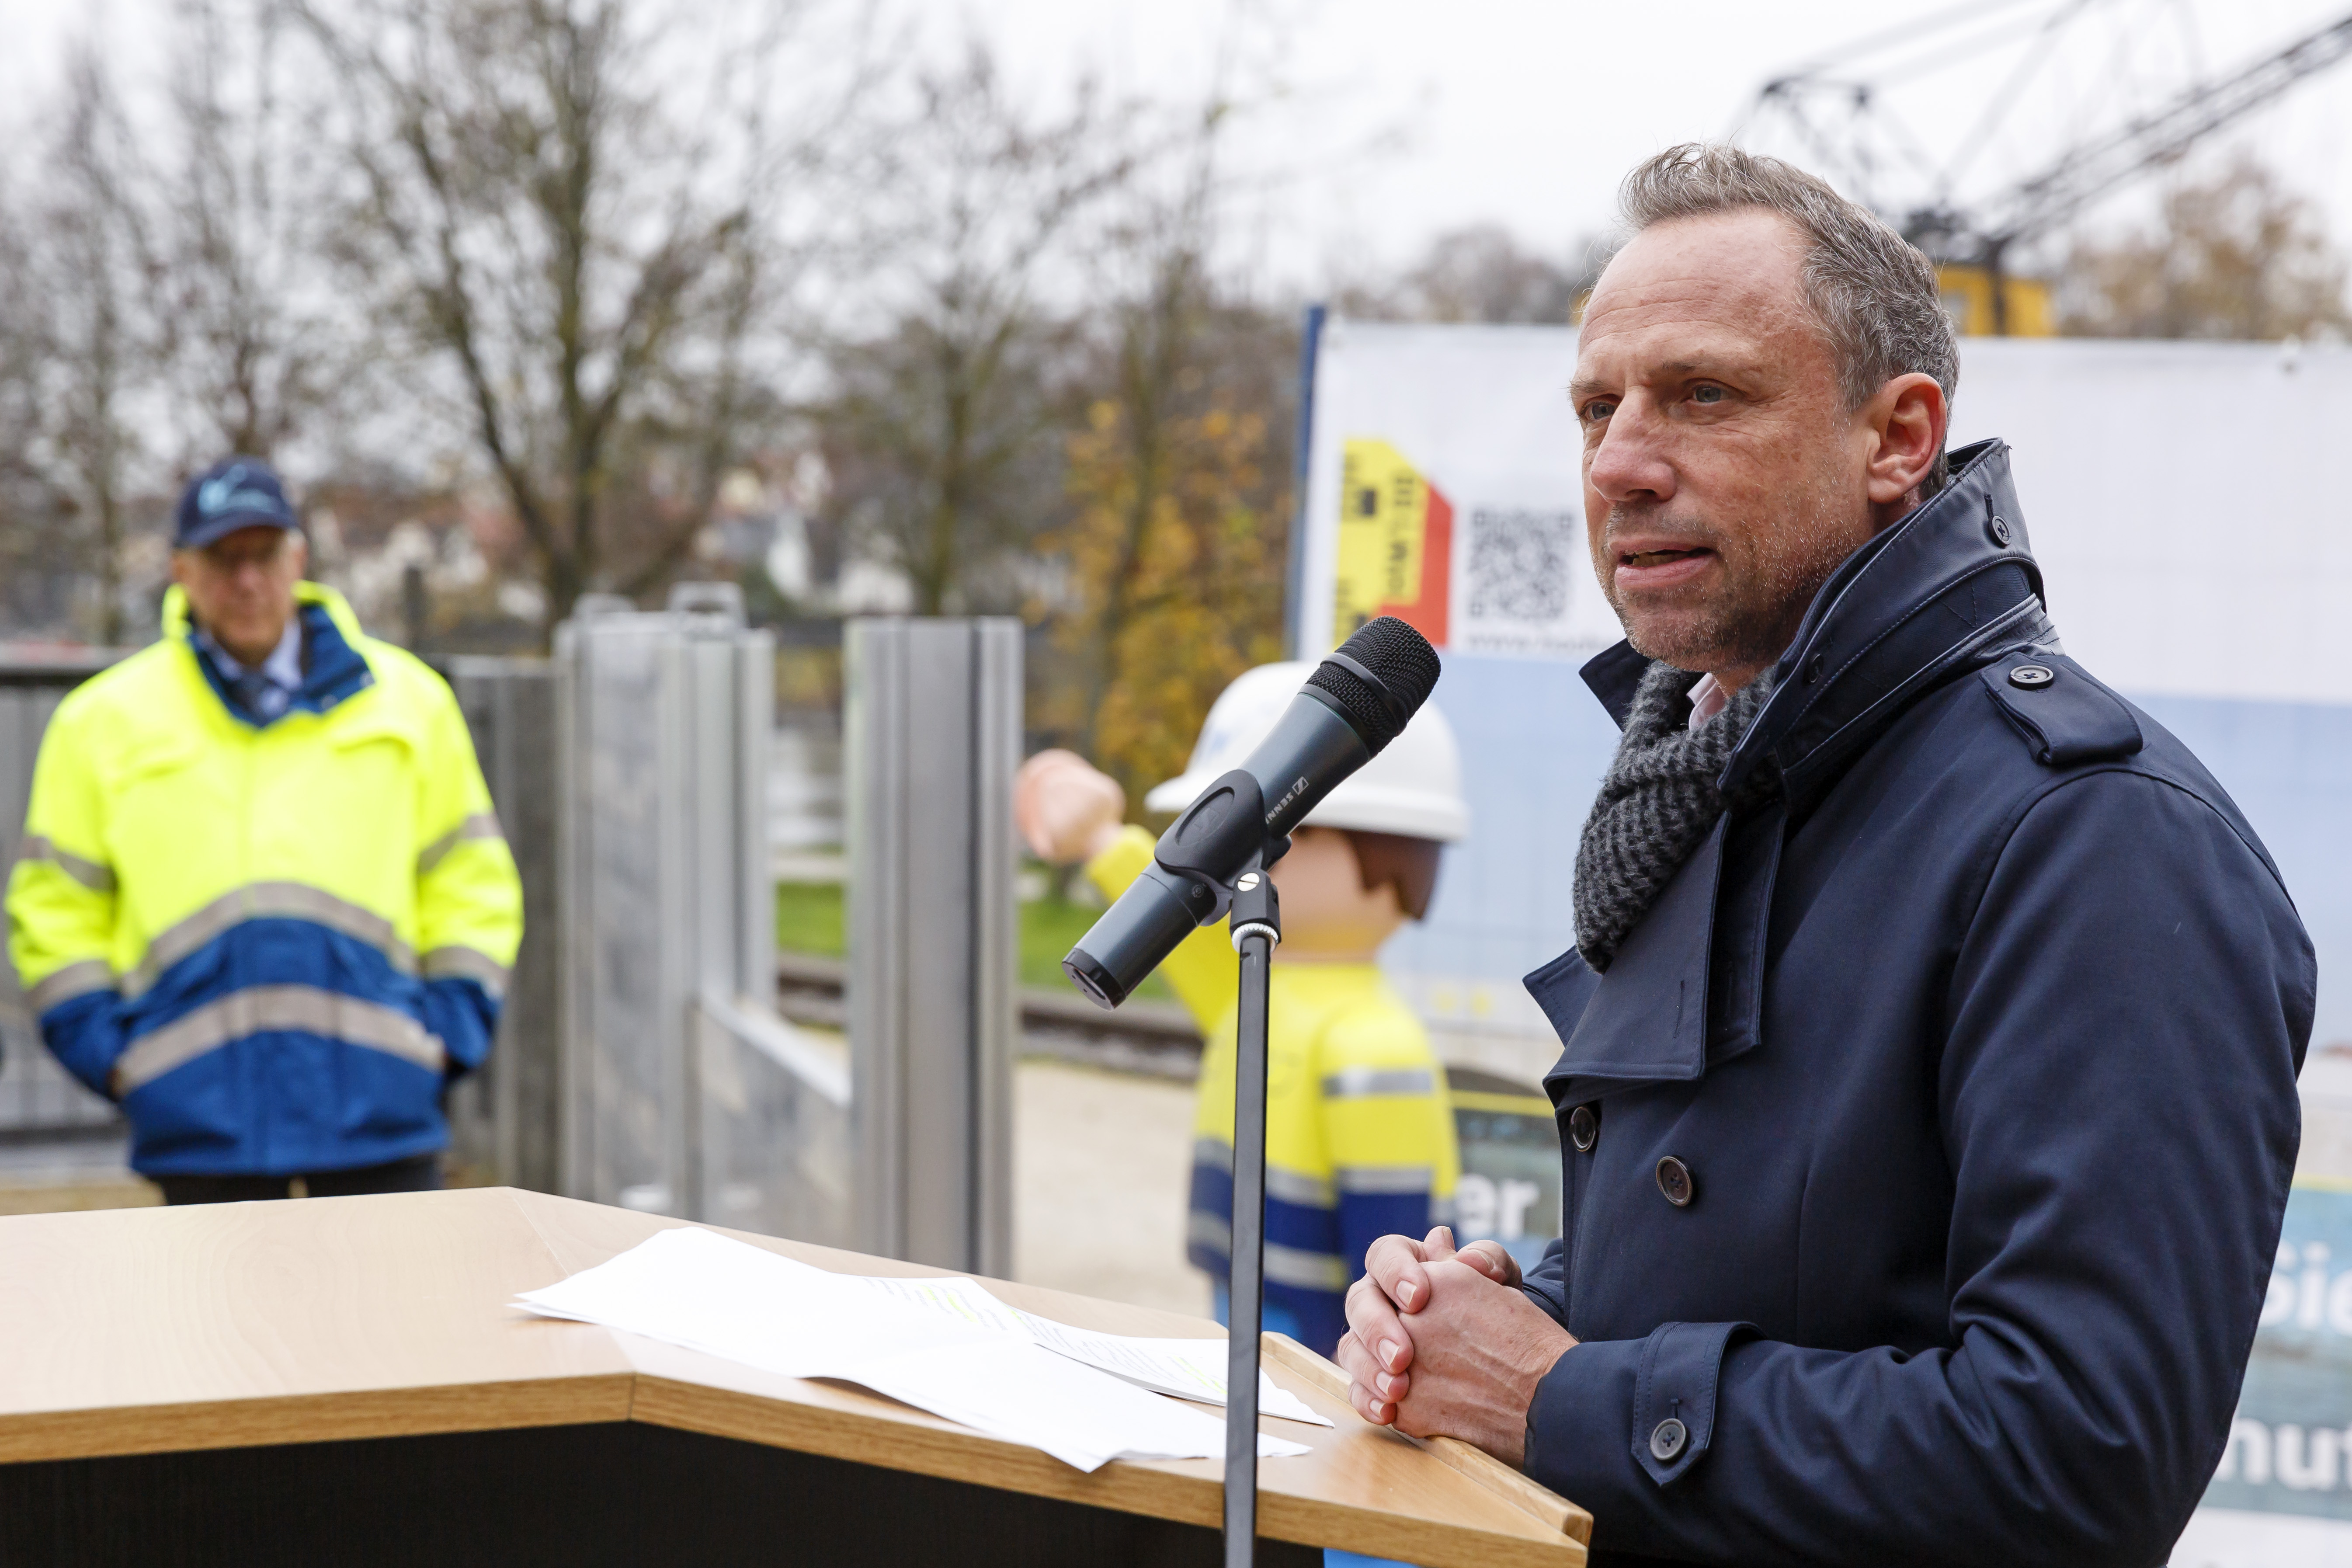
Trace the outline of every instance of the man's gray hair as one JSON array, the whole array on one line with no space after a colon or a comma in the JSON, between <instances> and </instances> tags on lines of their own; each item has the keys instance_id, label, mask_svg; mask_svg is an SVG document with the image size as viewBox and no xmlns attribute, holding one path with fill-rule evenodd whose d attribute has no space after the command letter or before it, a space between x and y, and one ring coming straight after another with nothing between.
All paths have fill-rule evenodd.
<instances>
[{"instance_id":1,"label":"man's gray hair","mask_svg":"<svg viewBox=\"0 0 2352 1568\"><path fill-rule=\"evenodd\" d=\"M1876 216L1843 197L1819 178L1780 160L1725 146L1685 142L1654 156L1629 173L1620 190L1620 215L1629 234L1674 219L1751 208L1771 210L1794 225L1808 239L1802 286L1833 353L1849 408L1859 408L1895 376L1916 372L1934 377L1949 405L1958 386L1958 351L1932 262ZM1941 451L1921 490L1928 497L1941 490L1949 474Z\"/></svg>"}]
</instances>

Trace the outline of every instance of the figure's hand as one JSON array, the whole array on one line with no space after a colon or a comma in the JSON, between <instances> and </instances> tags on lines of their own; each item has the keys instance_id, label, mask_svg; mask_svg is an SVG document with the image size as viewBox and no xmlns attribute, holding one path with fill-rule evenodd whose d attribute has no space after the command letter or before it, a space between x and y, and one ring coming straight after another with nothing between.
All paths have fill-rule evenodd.
<instances>
[{"instance_id":1,"label":"figure's hand","mask_svg":"<svg viewBox=\"0 0 2352 1568\"><path fill-rule=\"evenodd\" d=\"M1027 759L1015 776L1013 804L1016 826L1034 854L1051 865L1088 859L1102 851L1117 836L1125 814L1126 799L1120 784L1069 751L1051 748Z\"/></svg>"},{"instance_id":2,"label":"figure's hand","mask_svg":"<svg viewBox=\"0 0 2352 1568\"><path fill-rule=\"evenodd\" d=\"M1516 1289L1521 1278L1517 1261L1496 1241L1479 1241L1456 1253L1450 1226L1435 1226L1423 1242L1394 1235L1380 1238L1366 1253L1367 1274L1350 1288L1345 1303L1350 1331L1339 1346L1339 1363L1351 1374L1350 1400L1368 1421L1384 1425L1395 1420L1397 1401L1406 1397L1416 1343L1403 1319L1425 1306L1433 1293L1428 1266L1440 1262L1457 1262L1498 1286Z\"/></svg>"}]
</instances>

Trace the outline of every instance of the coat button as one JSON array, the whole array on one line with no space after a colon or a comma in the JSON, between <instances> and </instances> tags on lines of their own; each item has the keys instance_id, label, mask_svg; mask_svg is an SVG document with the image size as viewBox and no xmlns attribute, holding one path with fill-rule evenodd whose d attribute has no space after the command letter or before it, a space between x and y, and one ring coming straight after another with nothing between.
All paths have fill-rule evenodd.
<instances>
[{"instance_id":1,"label":"coat button","mask_svg":"<svg viewBox=\"0 0 2352 1568\"><path fill-rule=\"evenodd\" d=\"M2011 526L2006 520L1996 514L1990 516L1987 523L1987 531L1996 546L2005 548L2010 544L2012 535Z\"/></svg>"},{"instance_id":2,"label":"coat button","mask_svg":"<svg viewBox=\"0 0 2352 1568\"><path fill-rule=\"evenodd\" d=\"M1650 1449L1655 1458L1662 1462L1671 1462L1681 1454L1687 1443L1687 1427L1677 1418L1670 1416L1656 1425L1649 1442Z\"/></svg>"},{"instance_id":3,"label":"coat button","mask_svg":"<svg viewBox=\"0 0 2352 1568\"><path fill-rule=\"evenodd\" d=\"M1569 1133L1573 1147L1579 1153L1591 1152L1597 1140L1598 1118L1593 1106L1588 1103L1575 1107L1569 1120Z\"/></svg>"},{"instance_id":4,"label":"coat button","mask_svg":"<svg viewBox=\"0 0 2352 1568\"><path fill-rule=\"evenodd\" d=\"M1655 1172L1657 1184L1668 1202L1677 1207L1688 1206L1695 1195L1695 1184L1690 1169L1679 1159L1669 1154L1659 1161Z\"/></svg>"},{"instance_id":5,"label":"coat button","mask_svg":"<svg viewBox=\"0 0 2352 1568\"><path fill-rule=\"evenodd\" d=\"M2009 672L2008 680L2013 688L2028 690L2038 689L2051 685L2055 680L2055 671L2046 666L2036 664L2020 665Z\"/></svg>"}]
</instances>

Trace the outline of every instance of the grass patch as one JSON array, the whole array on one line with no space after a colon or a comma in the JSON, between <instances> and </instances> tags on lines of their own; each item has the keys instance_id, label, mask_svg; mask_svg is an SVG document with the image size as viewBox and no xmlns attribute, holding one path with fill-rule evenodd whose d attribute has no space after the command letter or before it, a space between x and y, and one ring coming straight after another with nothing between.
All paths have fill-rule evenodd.
<instances>
[{"instance_id":1,"label":"grass patch","mask_svg":"<svg viewBox=\"0 0 2352 1568\"><path fill-rule=\"evenodd\" d=\"M1021 984L1075 993L1059 969L1062 958L1090 927L1100 910L1055 897L1020 905L1019 973ZM844 891L839 884L778 882L775 889L777 944L780 950L839 958L846 955ZM1164 980L1155 974L1138 989L1137 996L1160 1001L1175 1000Z\"/></svg>"},{"instance_id":2,"label":"grass patch","mask_svg":"<svg viewBox=\"0 0 2352 1568\"><path fill-rule=\"evenodd\" d=\"M840 884L779 882L775 886L776 910L775 919L777 947L782 951L839 958L845 955L845 922L843 889Z\"/></svg>"}]
</instances>

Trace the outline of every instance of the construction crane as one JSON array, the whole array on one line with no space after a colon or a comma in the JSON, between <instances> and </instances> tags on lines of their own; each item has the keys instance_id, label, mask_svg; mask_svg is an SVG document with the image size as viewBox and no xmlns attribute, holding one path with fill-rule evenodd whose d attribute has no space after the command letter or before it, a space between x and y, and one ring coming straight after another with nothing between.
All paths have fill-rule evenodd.
<instances>
[{"instance_id":1,"label":"construction crane","mask_svg":"<svg viewBox=\"0 0 2352 1568\"><path fill-rule=\"evenodd\" d=\"M1989 296L1990 324L1996 336L2011 331L2011 283L2006 264L2011 248L2046 235L2129 181L2180 157L2203 138L2272 101L2303 80L2352 56L2352 15L2347 13L2225 77L2191 87L2154 110L2067 150L2037 173L1990 196L1965 205L1950 198L1948 171L1941 182L1945 188L1926 203L1883 215L1937 262L1948 281L1979 282ZM1870 81L1832 80L1822 67L1777 77L1759 89L1754 111L1778 110L1815 150L1849 177L1867 202L1875 168L1861 134L1841 147L1805 113L1804 99L1826 90L1845 100L1858 132L1877 104L1880 90ZM2045 37L2085 10L2089 0L2075 0L2038 19ZM1976 5L1924 20L1923 30L1941 21L1980 20L1993 8ZM1893 36L1885 34L1856 46L1848 55L1880 47Z\"/></svg>"}]
</instances>

